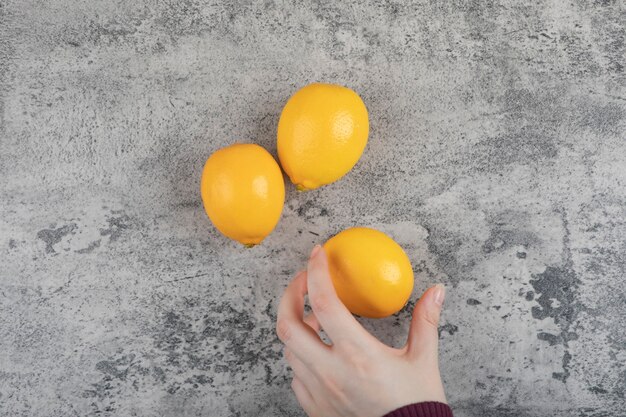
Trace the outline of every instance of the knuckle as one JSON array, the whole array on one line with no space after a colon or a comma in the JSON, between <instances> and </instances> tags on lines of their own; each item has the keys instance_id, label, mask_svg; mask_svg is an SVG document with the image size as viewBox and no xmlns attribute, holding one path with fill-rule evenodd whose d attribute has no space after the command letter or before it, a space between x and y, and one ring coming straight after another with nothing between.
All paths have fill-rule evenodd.
<instances>
[{"instance_id":1,"label":"knuckle","mask_svg":"<svg viewBox=\"0 0 626 417\"><path fill-rule=\"evenodd\" d=\"M344 357L349 358L354 355L359 353L359 349L353 341L348 339L341 339L334 345L336 350Z\"/></svg>"},{"instance_id":2,"label":"knuckle","mask_svg":"<svg viewBox=\"0 0 626 417\"><path fill-rule=\"evenodd\" d=\"M341 386L338 381L336 377L330 374L326 374L321 377L321 382L322 384L330 393L337 394L342 392Z\"/></svg>"},{"instance_id":3,"label":"knuckle","mask_svg":"<svg viewBox=\"0 0 626 417\"><path fill-rule=\"evenodd\" d=\"M431 311L427 310L425 310L420 315L423 322L432 327L436 329L438 326L438 315L435 313Z\"/></svg>"},{"instance_id":4,"label":"knuckle","mask_svg":"<svg viewBox=\"0 0 626 417\"><path fill-rule=\"evenodd\" d=\"M318 312L327 312L330 307L330 301L329 297L325 294L317 294L310 296L311 305L314 311Z\"/></svg>"},{"instance_id":5,"label":"knuckle","mask_svg":"<svg viewBox=\"0 0 626 417\"><path fill-rule=\"evenodd\" d=\"M282 342L285 343L289 341L292 335L292 332L290 327L288 323L284 320L280 320L277 322L276 331L277 335Z\"/></svg>"},{"instance_id":6,"label":"knuckle","mask_svg":"<svg viewBox=\"0 0 626 417\"><path fill-rule=\"evenodd\" d=\"M355 375L362 378L366 378L371 372L372 368L372 364L369 358L365 355L363 353L351 356L349 363L352 368Z\"/></svg>"},{"instance_id":7,"label":"knuckle","mask_svg":"<svg viewBox=\"0 0 626 417\"><path fill-rule=\"evenodd\" d=\"M438 317L436 314L432 313L427 313L425 317L425 320L436 329L438 326Z\"/></svg>"},{"instance_id":8,"label":"knuckle","mask_svg":"<svg viewBox=\"0 0 626 417\"><path fill-rule=\"evenodd\" d=\"M372 367L372 359L367 353L353 342L349 340L341 340L336 346L336 348L341 356L342 356L354 375L358 377L366 377L371 373Z\"/></svg>"}]
</instances>

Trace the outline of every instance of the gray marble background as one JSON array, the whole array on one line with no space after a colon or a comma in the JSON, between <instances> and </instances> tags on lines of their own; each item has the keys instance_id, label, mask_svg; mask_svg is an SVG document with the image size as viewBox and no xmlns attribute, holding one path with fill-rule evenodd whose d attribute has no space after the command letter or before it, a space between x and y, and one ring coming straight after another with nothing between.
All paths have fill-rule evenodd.
<instances>
[{"instance_id":1,"label":"gray marble background","mask_svg":"<svg viewBox=\"0 0 626 417\"><path fill-rule=\"evenodd\" d=\"M626 416L626 148L625 3L618 1L524 1L314 2L154 0L128 1L0 0L0 416L303 416L289 388L290 376L273 330L277 300L290 277L302 267L311 247L348 226L367 225L386 231L405 247L415 268L417 286L409 308L390 319L362 322L383 341L397 346L405 340L413 300L428 286L441 281L449 290L441 325L441 364L448 396L457 416ZM289 187L282 219L274 233L260 246L247 250L219 235L205 216L198 193L202 165L212 151L236 141L256 142L275 152L275 135L280 108L295 90L312 81L338 82L359 91L370 112L371 134L366 151L355 169L338 183L302 194Z\"/></svg>"}]
</instances>

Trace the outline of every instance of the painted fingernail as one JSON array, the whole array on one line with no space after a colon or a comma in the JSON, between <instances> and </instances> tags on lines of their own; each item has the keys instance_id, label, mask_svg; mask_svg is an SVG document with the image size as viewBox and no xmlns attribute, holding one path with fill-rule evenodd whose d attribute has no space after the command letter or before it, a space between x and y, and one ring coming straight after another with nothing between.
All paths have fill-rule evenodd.
<instances>
[{"instance_id":1,"label":"painted fingernail","mask_svg":"<svg viewBox=\"0 0 626 417\"><path fill-rule=\"evenodd\" d=\"M314 258L317 254L321 248L321 246L316 244L311 253L310 258Z\"/></svg>"},{"instance_id":2,"label":"painted fingernail","mask_svg":"<svg viewBox=\"0 0 626 417\"><path fill-rule=\"evenodd\" d=\"M443 284L438 284L436 285L435 286L434 301L439 307L443 304L445 297L445 288Z\"/></svg>"}]
</instances>

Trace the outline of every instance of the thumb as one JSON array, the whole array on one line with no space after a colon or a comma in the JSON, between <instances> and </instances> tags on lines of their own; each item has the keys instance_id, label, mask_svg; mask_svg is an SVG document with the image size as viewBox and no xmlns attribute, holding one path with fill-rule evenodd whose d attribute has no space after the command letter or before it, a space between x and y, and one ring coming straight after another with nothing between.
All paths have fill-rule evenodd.
<instances>
[{"instance_id":1,"label":"thumb","mask_svg":"<svg viewBox=\"0 0 626 417\"><path fill-rule=\"evenodd\" d=\"M422 296L414 308L408 340L408 352L410 356L426 355L436 358L438 347L438 326L440 314L445 296L445 288L442 284L438 284L426 291Z\"/></svg>"}]
</instances>

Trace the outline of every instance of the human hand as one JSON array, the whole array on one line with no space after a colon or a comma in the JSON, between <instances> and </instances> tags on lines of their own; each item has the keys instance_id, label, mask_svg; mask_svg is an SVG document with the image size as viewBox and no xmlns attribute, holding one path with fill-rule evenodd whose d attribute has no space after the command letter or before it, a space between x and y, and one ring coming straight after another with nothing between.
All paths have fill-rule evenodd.
<instances>
[{"instance_id":1,"label":"human hand","mask_svg":"<svg viewBox=\"0 0 626 417\"><path fill-rule=\"evenodd\" d=\"M445 289L441 284L427 290L415 306L407 343L401 350L390 347L382 343L363 328L337 297L329 274L326 256L321 246L316 246L312 251L307 270L298 274L287 287L279 305L276 330L280 339L285 345L285 356L294 373L292 388L301 406L310 417L380 417L393 410L409 404L428 401L446 402L438 365L438 324L441 307L445 296ZM307 293L313 311L304 318L304 298ZM327 345L318 336L322 328L333 344Z\"/></svg>"}]
</instances>

